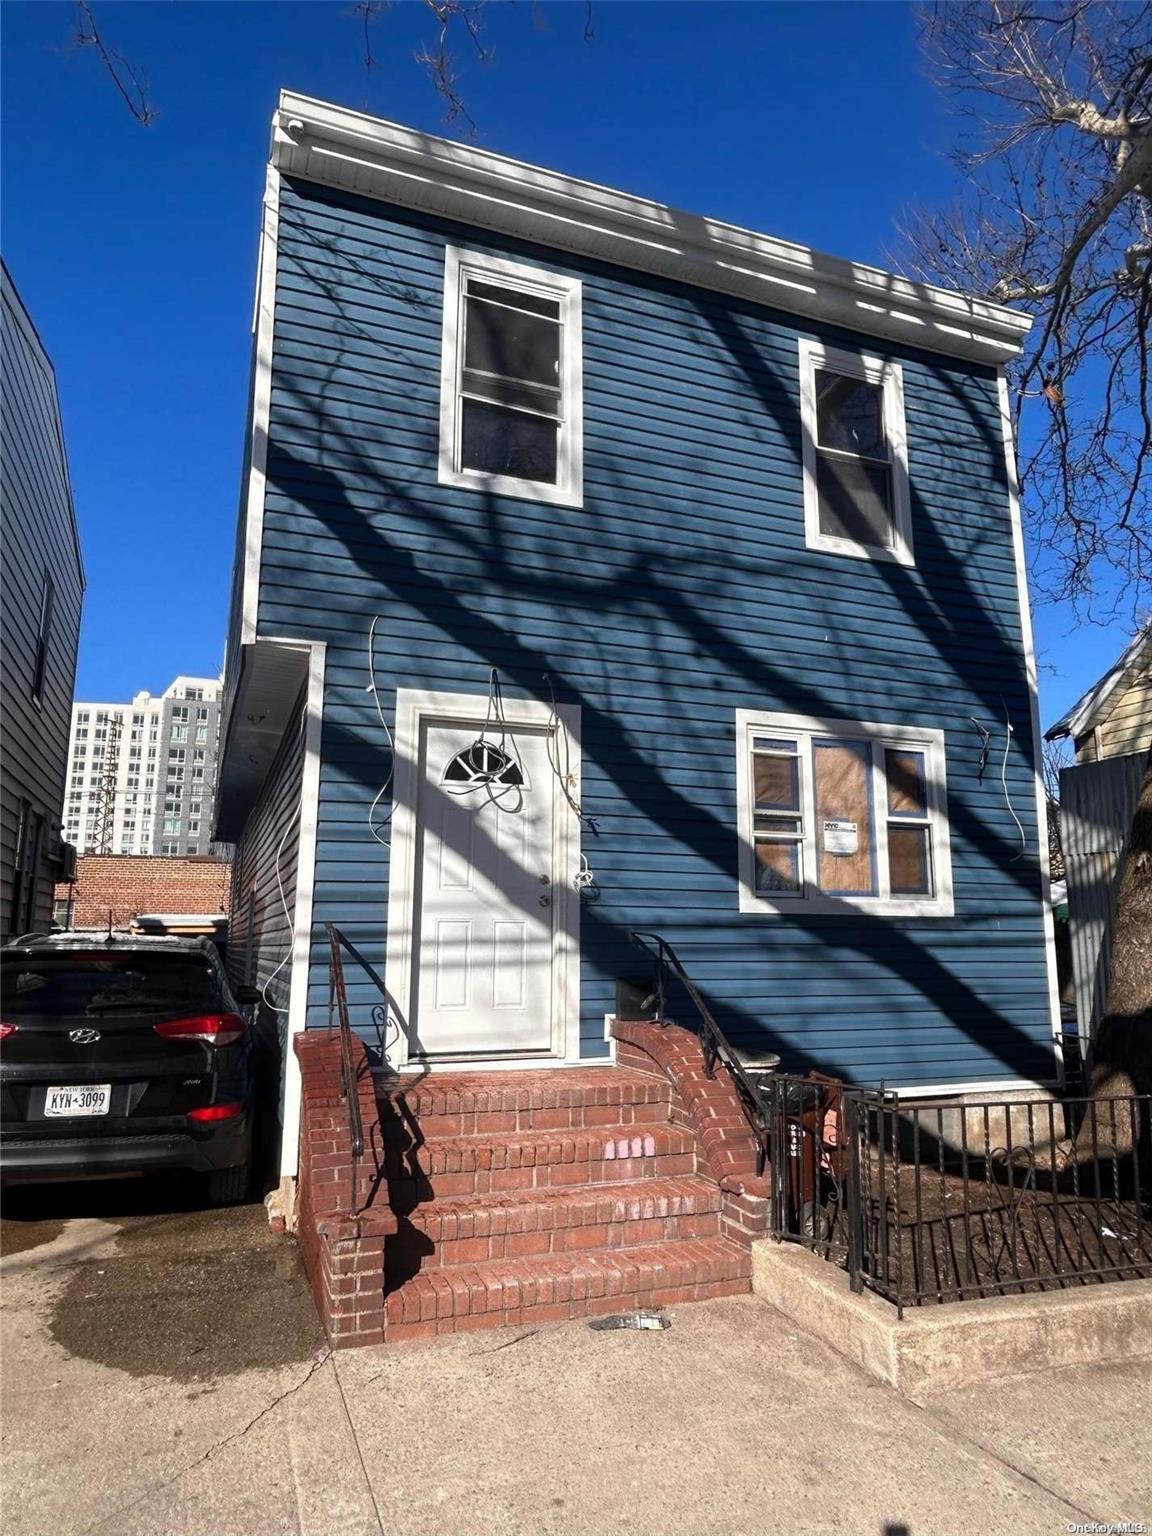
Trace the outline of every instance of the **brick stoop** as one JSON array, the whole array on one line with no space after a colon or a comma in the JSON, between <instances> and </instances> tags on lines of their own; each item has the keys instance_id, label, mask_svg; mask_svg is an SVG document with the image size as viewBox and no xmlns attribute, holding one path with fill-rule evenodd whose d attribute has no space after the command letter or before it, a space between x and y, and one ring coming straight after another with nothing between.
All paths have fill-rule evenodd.
<instances>
[{"instance_id":1,"label":"brick stoop","mask_svg":"<svg viewBox=\"0 0 1152 1536\"><path fill-rule=\"evenodd\" d=\"M374 1085L363 1047L357 1047L356 1071L366 1150L354 1161L340 1082L338 1031L307 1031L294 1040L303 1078L298 1209L298 1236L316 1302L331 1343L343 1346L678 1303L751 1291L751 1240L765 1231L764 1184L755 1178L755 1149L733 1088L723 1074L706 1079L697 1038L675 1026L617 1025L620 1059L615 1065L501 1072L448 1072L384 1080Z\"/></svg>"}]
</instances>

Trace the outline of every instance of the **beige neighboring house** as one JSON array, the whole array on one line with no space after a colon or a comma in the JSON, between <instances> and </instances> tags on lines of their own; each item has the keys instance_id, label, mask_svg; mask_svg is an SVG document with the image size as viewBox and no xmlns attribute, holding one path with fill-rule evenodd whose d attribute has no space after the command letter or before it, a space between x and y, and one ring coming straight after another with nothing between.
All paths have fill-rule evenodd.
<instances>
[{"instance_id":1,"label":"beige neighboring house","mask_svg":"<svg viewBox=\"0 0 1152 1536\"><path fill-rule=\"evenodd\" d=\"M1148 620L1116 663L1045 735L1049 741L1070 735L1073 741L1077 765L1116 757L1147 752L1152 745L1152 620Z\"/></svg>"},{"instance_id":2,"label":"beige neighboring house","mask_svg":"<svg viewBox=\"0 0 1152 1536\"><path fill-rule=\"evenodd\" d=\"M1084 1041L1092 1036L1103 1012L1107 990L1115 899L1152 737L1152 623L1145 624L1112 668L1046 734L1046 740L1072 737L1077 761L1060 774L1060 825L1066 877L1069 926L1078 1030Z\"/></svg>"}]
</instances>

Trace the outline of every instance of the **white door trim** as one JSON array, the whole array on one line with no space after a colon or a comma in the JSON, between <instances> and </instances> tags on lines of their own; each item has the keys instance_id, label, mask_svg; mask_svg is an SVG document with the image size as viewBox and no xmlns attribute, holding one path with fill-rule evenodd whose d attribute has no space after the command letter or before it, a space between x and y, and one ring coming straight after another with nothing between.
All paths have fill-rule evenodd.
<instances>
[{"instance_id":1,"label":"white door trim","mask_svg":"<svg viewBox=\"0 0 1152 1536\"><path fill-rule=\"evenodd\" d=\"M547 1056L462 1059L427 1064L422 1058L409 1055L410 1034L408 1026L416 974L412 955L416 886L417 800L421 789L420 739L425 722L484 724L488 695L397 688L385 985L399 1065L458 1067L461 1060L468 1059L469 1070L571 1063L579 1059L579 892L575 882L580 856L580 819L575 807L580 803L580 707L557 704L554 715L550 705L534 700L504 700L503 718L508 725L540 727L555 723L556 737L551 750L552 761L562 765L567 778L560 793L556 793L553 842L555 923L552 967L552 1050Z\"/></svg>"}]
</instances>

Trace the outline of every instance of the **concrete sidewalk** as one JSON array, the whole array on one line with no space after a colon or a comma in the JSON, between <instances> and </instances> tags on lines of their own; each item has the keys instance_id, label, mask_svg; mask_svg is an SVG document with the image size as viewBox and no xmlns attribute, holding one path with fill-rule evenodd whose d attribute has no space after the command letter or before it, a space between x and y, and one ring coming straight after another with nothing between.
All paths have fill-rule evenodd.
<instances>
[{"instance_id":1,"label":"concrete sidewalk","mask_svg":"<svg viewBox=\"0 0 1152 1536\"><path fill-rule=\"evenodd\" d=\"M320 1346L291 1243L268 1236L258 1207L240 1211L123 1216L112 1209L37 1226L6 1221L2 1295L3 1529L7 1536L438 1536L600 1536L743 1536L767 1532L1058 1533L1072 1522L1152 1519L1152 1442L1149 1362L1031 1375L916 1405L872 1381L754 1297L681 1308L668 1332L594 1332L577 1323L330 1355Z\"/></svg>"}]
</instances>

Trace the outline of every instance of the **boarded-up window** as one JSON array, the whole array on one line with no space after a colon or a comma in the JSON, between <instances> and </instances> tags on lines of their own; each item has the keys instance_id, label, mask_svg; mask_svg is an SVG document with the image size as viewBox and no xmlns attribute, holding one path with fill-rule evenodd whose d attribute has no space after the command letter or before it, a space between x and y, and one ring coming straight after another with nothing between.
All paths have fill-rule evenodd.
<instances>
[{"instance_id":1,"label":"boarded-up window","mask_svg":"<svg viewBox=\"0 0 1152 1536\"><path fill-rule=\"evenodd\" d=\"M786 716L748 716L744 759L738 775L743 820L741 910L786 910L798 903L834 914L844 905L908 915L943 915L952 911L948 833L944 795L944 736L940 730L843 724Z\"/></svg>"},{"instance_id":2,"label":"boarded-up window","mask_svg":"<svg viewBox=\"0 0 1152 1536\"><path fill-rule=\"evenodd\" d=\"M813 743L813 760L818 868L817 883L821 892L863 895L876 895L870 744L865 741L837 741L819 740Z\"/></svg>"}]
</instances>

